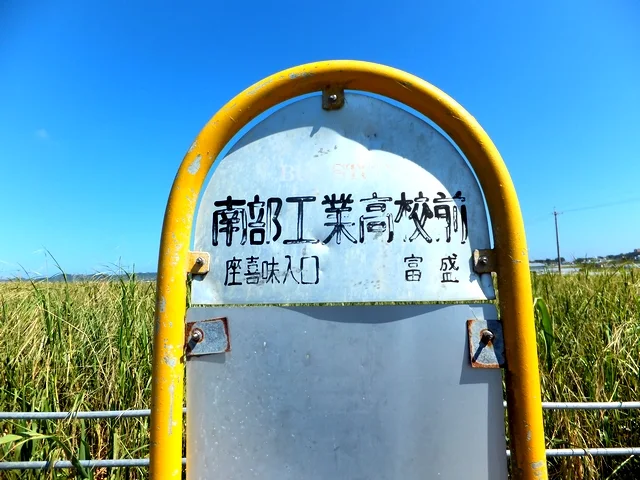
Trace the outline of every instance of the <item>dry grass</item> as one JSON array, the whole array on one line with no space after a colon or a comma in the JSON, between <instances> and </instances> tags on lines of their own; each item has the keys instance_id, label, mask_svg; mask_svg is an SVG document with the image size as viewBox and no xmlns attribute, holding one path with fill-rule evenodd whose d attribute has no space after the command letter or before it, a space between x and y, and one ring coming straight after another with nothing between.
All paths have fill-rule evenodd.
<instances>
[{"instance_id":1,"label":"dry grass","mask_svg":"<svg viewBox=\"0 0 640 480\"><path fill-rule=\"evenodd\" d=\"M155 284L136 280L133 276L123 281L97 281L77 283L34 283L19 280L0 284L0 411L53 411L149 408L152 324ZM549 401L594 401L639 400L640 384L640 272L620 270L596 275L533 275L534 296L542 299L550 314L547 318L542 309L537 309L543 398ZM3 433L18 436L0 445L0 456L3 461L143 457L148 456L148 418L133 419L76 421L0 422ZM568 411L545 412L548 448L640 446L640 411L611 411L582 412ZM552 478L573 479L640 479L640 460L621 458L552 459L549 463ZM97 479L146 479L146 470L131 468L85 472ZM80 478L82 471L59 471L33 474L3 472L2 478Z\"/></svg>"}]
</instances>

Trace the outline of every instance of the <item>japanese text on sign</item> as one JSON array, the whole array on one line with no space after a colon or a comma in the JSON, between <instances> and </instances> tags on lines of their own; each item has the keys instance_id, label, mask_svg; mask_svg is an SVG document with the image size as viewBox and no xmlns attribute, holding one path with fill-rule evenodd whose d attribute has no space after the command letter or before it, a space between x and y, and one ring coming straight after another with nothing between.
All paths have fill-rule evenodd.
<instances>
[{"instance_id":1,"label":"japanese text on sign","mask_svg":"<svg viewBox=\"0 0 640 480\"><path fill-rule=\"evenodd\" d=\"M281 241L284 245L303 244L321 244L349 242L353 244L364 243L367 239L390 243L394 241L394 225L403 222L410 222L414 232L396 241L410 242L423 241L427 243L440 242L438 226L444 226L444 242L465 244L468 238L467 211L464 204L465 198L459 190L452 197L438 191L431 199L420 191L415 198L407 198L407 192L401 192L397 200L390 197L379 197L375 191L370 197L355 200L352 194L345 193L325 195L319 203L324 209L326 233L322 238L304 238L305 204L312 204L318 200L315 196L293 196L284 198L270 197L263 201L257 193L250 201L230 197L213 202L217 209L213 211L211 243L214 247L238 245L261 245ZM319 284L319 256L302 256L294 266L291 255L285 255L285 260L272 258L264 260L252 255L245 258L232 257L226 261L225 286L253 285L273 283L285 283L289 280L298 284ZM441 259L442 283L457 283L455 276L457 254L453 254ZM408 268L404 276L407 282L421 281L422 275L419 265L424 258L413 255L404 259ZM288 231L281 221L282 204L291 205L296 211L296 226L290 228L291 235L283 237L283 231Z\"/></svg>"},{"instance_id":2,"label":"japanese text on sign","mask_svg":"<svg viewBox=\"0 0 640 480\"><path fill-rule=\"evenodd\" d=\"M413 242L419 239L431 244L435 238L429 232L431 223L443 221L445 226L444 240L448 243L457 240L462 244L466 243L468 237L466 208L462 194L459 190L451 198L439 191L431 200L420 192L411 200L404 191L395 202L391 197L380 197L374 192L371 197L358 200L364 207L360 215L353 211L356 203L351 194L338 194L325 195L321 202L328 221L324 223L328 233L323 239L303 238L305 203L317 202L315 196L286 197L285 202L297 207L297 222L294 236L290 236L283 240L283 244L319 243L327 244L333 241L339 245L344 240L355 244L364 242L369 235L381 236L388 244L394 241L394 225L405 220L413 223L414 232L401 240ZM280 241L283 231L280 215L283 205L283 199L274 197L263 200L256 194L251 201L231 197L213 202L218 209L213 212L212 246L240 244L259 245ZM395 216L391 211L390 205L395 205ZM441 241L439 236L435 241Z\"/></svg>"},{"instance_id":3,"label":"japanese text on sign","mask_svg":"<svg viewBox=\"0 0 640 480\"><path fill-rule=\"evenodd\" d=\"M291 303L485 299L494 297L491 275L476 275L472 265L473 249L490 248L489 232L482 195L476 180L462 157L442 135L407 112L374 99L349 94L349 101L338 111L324 112L314 99L304 99L280 109L255 126L221 159L201 199L196 224L194 250L210 253L211 262L208 274L195 276L192 291L195 302L204 304Z\"/></svg>"}]
</instances>

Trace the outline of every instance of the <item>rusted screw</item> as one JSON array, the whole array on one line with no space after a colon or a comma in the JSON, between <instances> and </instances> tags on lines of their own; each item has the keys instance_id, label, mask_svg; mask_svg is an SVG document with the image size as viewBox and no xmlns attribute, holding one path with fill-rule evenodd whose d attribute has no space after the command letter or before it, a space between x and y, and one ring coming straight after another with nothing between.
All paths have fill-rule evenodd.
<instances>
[{"instance_id":1,"label":"rusted screw","mask_svg":"<svg viewBox=\"0 0 640 480\"><path fill-rule=\"evenodd\" d=\"M487 265L488 263L488 257L486 256L480 256L478 262L483 265Z\"/></svg>"},{"instance_id":2,"label":"rusted screw","mask_svg":"<svg viewBox=\"0 0 640 480\"><path fill-rule=\"evenodd\" d=\"M198 343L202 341L204 337L204 334L201 329L197 328L191 332L191 341L195 343Z\"/></svg>"},{"instance_id":3,"label":"rusted screw","mask_svg":"<svg viewBox=\"0 0 640 480\"><path fill-rule=\"evenodd\" d=\"M328 96L328 99L329 103L333 103L332 104L337 102L338 98L336 94L332 94Z\"/></svg>"},{"instance_id":4,"label":"rusted screw","mask_svg":"<svg viewBox=\"0 0 640 480\"><path fill-rule=\"evenodd\" d=\"M488 344L494 340L495 336L491 331L487 330L486 330L482 332L481 337L481 341L484 345Z\"/></svg>"},{"instance_id":5,"label":"rusted screw","mask_svg":"<svg viewBox=\"0 0 640 480\"><path fill-rule=\"evenodd\" d=\"M197 257L197 258L195 262L197 265L202 266L204 263L204 258L202 257Z\"/></svg>"}]
</instances>

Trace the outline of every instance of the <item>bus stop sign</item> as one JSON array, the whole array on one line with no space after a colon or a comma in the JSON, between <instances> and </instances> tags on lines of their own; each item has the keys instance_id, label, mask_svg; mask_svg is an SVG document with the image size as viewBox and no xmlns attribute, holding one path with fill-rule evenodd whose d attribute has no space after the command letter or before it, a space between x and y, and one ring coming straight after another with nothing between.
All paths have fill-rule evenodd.
<instances>
[{"instance_id":1,"label":"bus stop sign","mask_svg":"<svg viewBox=\"0 0 640 480\"><path fill-rule=\"evenodd\" d=\"M485 300L494 296L491 274L477 275L473 269L473 249L490 249L488 222L481 191L469 167L453 145L431 125L405 110L373 97L347 92L341 109L323 110L320 97L309 97L281 108L250 130L218 165L202 197L196 220L195 250L211 252L210 272L193 283L192 302L196 304L226 304L456 300Z\"/></svg>"},{"instance_id":2,"label":"bus stop sign","mask_svg":"<svg viewBox=\"0 0 640 480\"><path fill-rule=\"evenodd\" d=\"M176 471L160 453L175 457L175 417L176 387L186 363L186 449L187 479L286 479L507 478L504 396L508 399L514 478L546 478L537 369L532 312L522 311L528 296L526 248L514 256L524 237L517 234L521 219L509 179L496 152L483 152L464 138L476 135L465 119L432 86L417 88L418 79L390 69L357 62L337 62L347 68L307 66L271 77L243 93L244 105L232 102L210 122L185 158L173 188L163 230L155 339L151 464L152 477L163 478ZM230 114L233 109L244 120L274 106L280 107L246 131L218 163L206 186L203 181L220 150L244 124ZM181 354L173 348L177 335L169 310L183 319ZM185 311L183 282L191 272L191 306ZM496 309L493 273L506 278ZM427 115L429 101L436 105L429 121L403 106L414 106ZM171 206L180 195L186 196L185 208ZM478 171L484 155L489 171ZM401 91L414 89L416 100ZM498 193L487 191L493 181ZM513 311L523 314L514 323ZM507 386L503 393L503 367Z\"/></svg>"}]
</instances>

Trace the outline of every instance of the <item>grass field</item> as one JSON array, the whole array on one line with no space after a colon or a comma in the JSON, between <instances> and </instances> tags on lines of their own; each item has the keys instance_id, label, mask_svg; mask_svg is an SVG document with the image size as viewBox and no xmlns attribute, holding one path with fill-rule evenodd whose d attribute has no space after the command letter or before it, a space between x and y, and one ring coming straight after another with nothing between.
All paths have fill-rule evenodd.
<instances>
[{"instance_id":1,"label":"grass field","mask_svg":"<svg viewBox=\"0 0 640 480\"><path fill-rule=\"evenodd\" d=\"M132 276L124 281L68 283L16 281L0 283L0 411L51 411L149 408L151 368L151 344L155 284L137 280ZM536 306L543 399L549 401L627 401L640 400L640 270L619 270L597 275L533 275L534 297L542 299ZM3 461L143 457L148 456L148 418L112 420L1 422L0 457ZM544 412L548 448L640 446L640 411L564 411ZM551 478L574 479L640 479L640 458L612 458L554 459L549 462ZM2 479L59 478L133 479L146 478L147 470L132 468L88 471L64 471L40 473L0 472Z\"/></svg>"}]
</instances>

